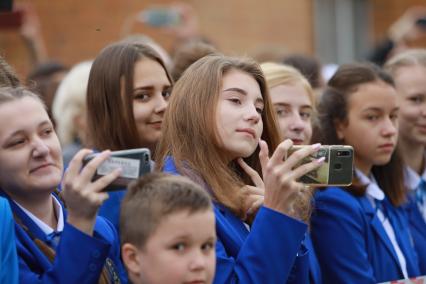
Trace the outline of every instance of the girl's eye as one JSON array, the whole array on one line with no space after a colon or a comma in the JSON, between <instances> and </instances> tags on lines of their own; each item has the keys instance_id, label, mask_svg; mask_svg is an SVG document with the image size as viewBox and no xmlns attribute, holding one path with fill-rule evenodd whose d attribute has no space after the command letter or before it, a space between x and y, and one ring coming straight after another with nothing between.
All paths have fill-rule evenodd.
<instances>
[{"instance_id":1,"label":"girl's eye","mask_svg":"<svg viewBox=\"0 0 426 284\"><path fill-rule=\"evenodd\" d=\"M309 112L301 112L300 114L301 118L305 120L309 120L311 117L311 113Z\"/></svg>"},{"instance_id":2,"label":"girl's eye","mask_svg":"<svg viewBox=\"0 0 426 284\"><path fill-rule=\"evenodd\" d=\"M420 104L424 102L424 97L419 95L417 96L416 96L409 98L409 100L416 104Z\"/></svg>"},{"instance_id":3,"label":"girl's eye","mask_svg":"<svg viewBox=\"0 0 426 284\"><path fill-rule=\"evenodd\" d=\"M236 104L240 105L241 104L241 100L237 98L232 98L228 100Z\"/></svg>"},{"instance_id":4,"label":"girl's eye","mask_svg":"<svg viewBox=\"0 0 426 284\"><path fill-rule=\"evenodd\" d=\"M398 119L398 114L391 114L390 117L391 120L394 121Z\"/></svg>"},{"instance_id":5,"label":"girl's eye","mask_svg":"<svg viewBox=\"0 0 426 284\"><path fill-rule=\"evenodd\" d=\"M276 112L279 118L280 117L284 117L290 113L291 111L290 109L286 108L278 108L277 107Z\"/></svg>"},{"instance_id":6,"label":"girl's eye","mask_svg":"<svg viewBox=\"0 0 426 284\"><path fill-rule=\"evenodd\" d=\"M165 100L169 99L170 95L171 97L171 90L166 90L162 91L162 94L163 98L167 99Z\"/></svg>"},{"instance_id":7,"label":"girl's eye","mask_svg":"<svg viewBox=\"0 0 426 284\"><path fill-rule=\"evenodd\" d=\"M134 95L134 99L138 100L145 101L149 99L149 94L145 93L138 93Z\"/></svg>"},{"instance_id":8,"label":"girl's eye","mask_svg":"<svg viewBox=\"0 0 426 284\"><path fill-rule=\"evenodd\" d=\"M25 139L21 138L23 139L17 139L10 142L8 146L11 147L15 147L21 145L25 143Z\"/></svg>"},{"instance_id":9,"label":"girl's eye","mask_svg":"<svg viewBox=\"0 0 426 284\"><path fill-rule=\"evenodd\" d=\"M376 121L379 117L376 115L368 115L366 116L367 120L372 121Z\"/></svg>"},{"instance_id":10,"label":"girl's eye","mask_svg":"<svg viewBox=\"0 0 426 284\"><path fill-rule=\"evenodd\" d=\"M259 107L256 107L256 111L260 114L263 114L263 108Z\"/></svg>"},{"instance_id":11,"label":"girl's eye","mask_svg":"<svg viewBox=\"0 0 426 284\"><path fill-rule=\"evenodd\" d=\"M47 128L43 130L42 133L44 136L48 136L49 135L53 132L53 128Z\"/></svg>"}]
</instances>

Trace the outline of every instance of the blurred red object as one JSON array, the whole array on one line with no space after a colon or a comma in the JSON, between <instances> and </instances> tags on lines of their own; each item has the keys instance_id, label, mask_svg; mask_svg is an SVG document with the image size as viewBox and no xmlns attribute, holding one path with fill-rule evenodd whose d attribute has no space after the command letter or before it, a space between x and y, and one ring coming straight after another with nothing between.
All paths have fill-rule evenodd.
<instances>
[{"instance_id":1,"label":"blurred red object","mask_svg":"<svg viewBox=\"0 0 426 284\"><path fill-rule=\"evenodd\" d=\"M0 29L20 29L23 24L24 12L23 10L13 10L15 11L7 12L0 12Z\"/></svg>"}]
</instances>

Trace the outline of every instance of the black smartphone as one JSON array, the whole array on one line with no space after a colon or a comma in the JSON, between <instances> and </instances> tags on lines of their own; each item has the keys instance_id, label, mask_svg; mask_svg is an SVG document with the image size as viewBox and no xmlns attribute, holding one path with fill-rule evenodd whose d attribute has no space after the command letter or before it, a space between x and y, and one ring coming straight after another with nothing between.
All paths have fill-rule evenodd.
<instances>
[{"instance_id":1,"label":"black smartphone","mask_svg":"<svg viewBox=\"0 0 426 284\"><path fill-rule=\"evenodd\" d=\"M318 151L302 160L300 164L304 164L323 157L325 158L324 163L318 168L302 176L298 181L314 187L322 187L331 185L340 186L347 186L351 185L353 176L353 168L354 154L353 147L345 145L322 145ZM287 154L287 157L296 151L301 149L304 147L312 147L309 145L297 145L292 147L291 147Z\"/></svg>"},{"instance_id":2,"label":"black smartphone","mask_svg":"<svg viewBox=\"0 0 426 284\"><path fill-rule=\"evenodd\" d=\"M124 190L130 182L150 172L151 172L151 157L149 149L143 148L139 148L137 149L115 151L111 152L110 157L101 164L96 170L93 180L96 180L103 176L108 174L118 167L122 169L121 175L103 190L106 191ZM84 165L101 153L94 153L86 156L83 160Z\"/></svg>"}]
</instances>

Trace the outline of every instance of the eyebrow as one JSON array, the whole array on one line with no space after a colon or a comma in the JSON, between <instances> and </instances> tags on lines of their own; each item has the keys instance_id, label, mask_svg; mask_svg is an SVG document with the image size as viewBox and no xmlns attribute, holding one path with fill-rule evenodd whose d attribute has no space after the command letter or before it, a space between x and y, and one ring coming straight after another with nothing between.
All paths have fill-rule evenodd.
<instances>
[{"instance_id":1,"label":"eyebrow","mask_svg":"<svg viewBox=\"0 0 426 284\"><path fill-rule=\"evenodd\" d=\"M142 86L140 87L134 88L133 91L142 90L151 90L156 89L152 86ZM164 85L163 84L162 89L168 89L172 87L172 85L170 84L166 84L168 85Z\"/></svg>"},{"instance_id":2,"label":"eyebrow","mask_svg":"<svg viewBox=\"0 0 426 284\"><path fill-rule=\"evenodd\" d=\"M244 90L240 88L232 87L233 88L229 88L222 91L225 92L236 92L241 94L245 96L247 96L247 92ZM256 97L256 102L258 102L264 104L264 101L262 97L258 97L257 99Z\"/></svg>"},{"instance_id":3,"label":"eyebrow","mask_svg":"<svg viewBox=\"0 0 426 284\"><path fill-rule=\"evenodd\" d=\"M361 111L363 112L374 111L379 112L383 112L383 109L382 108L374 107L371 107L367 108ZM393 112L399 110L399 107L396 107L392 109L391 112Z\"/></svg>"}]
</instances>

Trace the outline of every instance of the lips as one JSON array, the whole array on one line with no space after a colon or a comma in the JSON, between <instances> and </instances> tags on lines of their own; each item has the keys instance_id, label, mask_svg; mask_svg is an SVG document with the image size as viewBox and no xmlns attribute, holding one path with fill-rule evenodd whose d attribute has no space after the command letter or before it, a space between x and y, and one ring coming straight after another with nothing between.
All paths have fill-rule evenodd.
<instances>
[{"instance_id":1,"label":"lips","mask_svg":"<svg viewBox=\"0 0 426 284\"><path fill-rule=\"evenodd\" d=\"M157 129L161 129L162 123L162 121L155 121L153 122L152 122L147 123L153 127L153 128Z\"/></svg>"},{"instance_id":2,"label":"lips","mask_svg":"<svg viewBox=\"0 0 426 284\"><path fill-rule=\"evenodd\" d=\"M302 145L304 141L303 139L295 138L290 138L292 141L294 145Z\"/></svg>"},{"instance_id":3,"label":"lips","mask_svg":"<svg viewBox=\"0 0 426 284\"><path fill-rule=\"evenodd\" d=\"M256 133L254 129L248 128L240 128L242 129L237 129L236 132L242 133L246 133L250 135L255 139L256 139Z\"/></svg>"},{"instance_id":4,"label":"lips","mask_svg":"<svg viewBox=\"0 0 426 284\"><path fill-rule=\"evenodd\" d=\"M36 171L44 169L51 166L55 166L54 165L53 163L44 163L44 164L37 166L31 169L30 168L30 173L36 172Z\"/></svg>"},{"instance_id":5,"label":"lips","mask_svg":"<svg viewBox=\"0 0 426 284\"><path fill-rule=\"evenodd\" d=\"M395 146L393 143L386 143L379 145L379 147L378 148L382 150L389 151L393 151L393 150Z\"/></svg>"}]
</instances>

